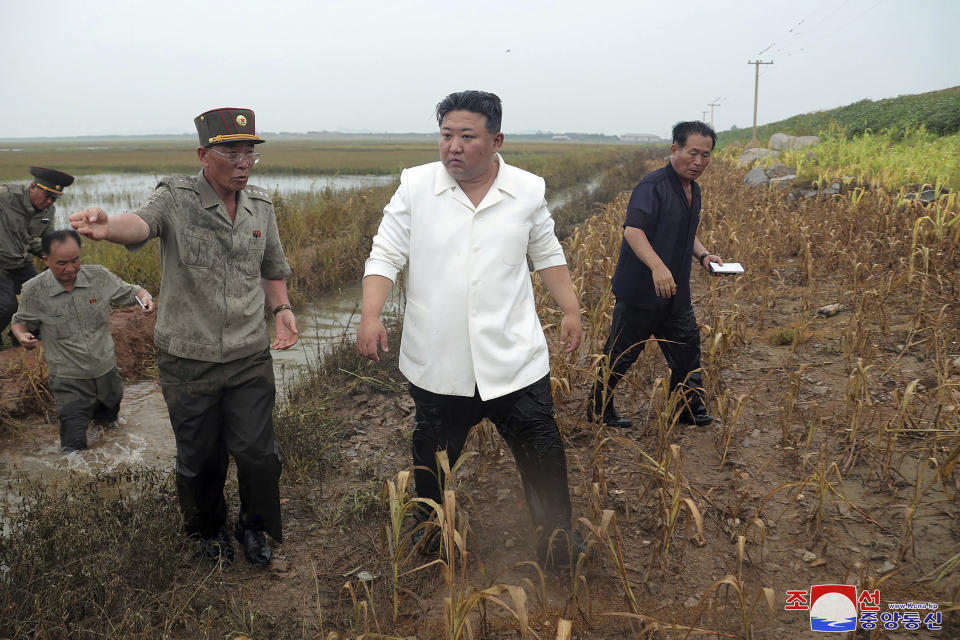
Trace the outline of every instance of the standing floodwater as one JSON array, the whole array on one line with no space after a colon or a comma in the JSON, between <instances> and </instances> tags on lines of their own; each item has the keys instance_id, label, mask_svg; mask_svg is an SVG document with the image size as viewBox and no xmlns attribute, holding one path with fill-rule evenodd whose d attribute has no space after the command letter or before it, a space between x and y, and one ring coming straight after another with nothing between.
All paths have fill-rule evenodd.
<instances>
[{"instance_id":1,"label":"standing floodwater","mask_svg":"<svg viewBox=\"0 0 960 640\"><path fill-rule=\"evenodd\" d=\"M87 474L108 473L126 466L158 466L172 468L175 452L175 442L159 384L155 381L142 381L125 385L123 401L120 410L121 424L112 429L90 428L88 432L88 449L67 454L60 453L58 427L56 422L39 421L27 427L18 437L8 436L0 439L0 490L6 493L9 500L17 500L13 485L24 479L53 485L73 471ZM323 297L296 312L301 339L288 351L272 351L277 384L277 402L283 400L285 388L296 382L303 367L316 365L319 358L343 340L353 342L359 317L360 284Z\"/></svg>"},{"instance_id":2,"label":"standing floodwater","mask_svg":"<svg viewBox=\"0 0 960 640\"><path fill-rule=\"evenodd\" d=\"M105 173L99 174L78 175L65 200L57 205L57 227L67 226L65 216L72 212L95 206L105 209L110 214L134 210L151 195L162 175L143 173ZM397 178L393 174L338 175L275 174L257 174L250 183L271 192L276 191L285 196L297 193L314 192L326 190L343 191L389 185Z\"/></svg>"}]
</instances>

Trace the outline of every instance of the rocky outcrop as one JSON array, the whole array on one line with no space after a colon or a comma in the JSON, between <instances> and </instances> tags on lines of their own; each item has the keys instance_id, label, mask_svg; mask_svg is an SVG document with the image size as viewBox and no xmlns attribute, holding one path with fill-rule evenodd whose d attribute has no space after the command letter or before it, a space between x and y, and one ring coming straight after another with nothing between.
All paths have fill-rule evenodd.
<instances>
[{"instance_id":1,"label":"rocky outcrop","mask_svg":"<svg viewBox=\"0 0 960 640\"><path fill-rule=\"evenodd\" d=\"M758 159L769 156L777 156L779 152L768 149L760 148L751 148L744 151L738 159L737 164L740 167L748 166Z\"/></svg>"},{"instance_id":2,"label":"rocky outcrop","mask_svg":"<svg viewBox=\"0 0 960 640\"><path fill-rule=\"evenodd\" d=\"M769 141L768 145L771 150L788 150L801 149L818 143L818 136L791 136L787 134L778 132L772 135Z\"/></svg>"}]
</instances>

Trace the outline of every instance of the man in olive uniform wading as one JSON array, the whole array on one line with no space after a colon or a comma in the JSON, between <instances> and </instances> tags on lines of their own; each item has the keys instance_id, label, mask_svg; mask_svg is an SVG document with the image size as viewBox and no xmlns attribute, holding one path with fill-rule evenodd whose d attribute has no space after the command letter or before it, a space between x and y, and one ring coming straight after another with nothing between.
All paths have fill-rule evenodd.
<instances>
[{"instance_id":1,"label":"man in olive uniform wading","mask_svg":"<svg viewBox=\"0 0 960 640\"><path fill-rule=\"evenodd\" d=\"M28 169L35 179L29 185L9 184L0 185L0 336L17 309L17 296L25 282L37 275L31 256L41 257L40 237L52 230L55 211L54 202L63 195L63 190L74 182L74 177L60 171L35 166ZM14 345L16 340L11 332Z\"/></svg>"},{"instance_id":2,"label":"man in olive uniform wading","mask_svg":"<svg viewBox=\"0 0 960 640\"><path fill-rule=\"evenodd\" d=\"M83 235L122 244L135 251L152 237L160 237L163 274L155 333L160 381L177 444L177 487L187 533L205 539L209 558L231 560L234 551L226 529L226 504L224 492L229 453L236 461L240 501L235 537L245 548L245 558L254 565L268 565L272 554L265 533L282 542L278 481L281 465L272 424L275 388L270 349L287 349L296 343L299 334L284 282L291 272L281 246L269 192L247 184L252 167L260 159L254 145L266 142L255 134L254 113L248 109L221 108L206 112L194 119L199 136L197 155L203 169L195 176L166 177L137 211L108 217L102 209L93 208L70 215L71 225ZM274 314L275 338L271 345L264 321L264 304Z\"/></svg>"},{"instance_id":3,"label":"man in olive uniform wading","mask_svg":"<svg viewBox=\"0 0 960 640\"><path fill-rule=\"evenodd\" d=\"M101 265L83 265L81 259L81 238L74 229L61 229L45 234L42 240L43 261L49 269L23 284L18 311L12 319L11 331L22 347L29 350L38 346L40 332L49 373L49 387L55 399L60 427L61 451L68 452L87 449L87 428L91 419L107 427L116 422L123 393L123 385L116 363L109 319L112 305L132 305L138 303L145 313L152 313L154 307L152 297L145 289L122 281Z\"/></svg>"}]
</instances>

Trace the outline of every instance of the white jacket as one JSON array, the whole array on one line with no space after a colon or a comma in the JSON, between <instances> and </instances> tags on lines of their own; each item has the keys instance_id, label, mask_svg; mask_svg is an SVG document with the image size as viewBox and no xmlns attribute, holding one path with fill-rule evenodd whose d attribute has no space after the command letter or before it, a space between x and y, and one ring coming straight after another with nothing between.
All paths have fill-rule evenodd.
<instances>
[{"instance_id":1,"label":"white jacket","mask_svg":"<svg viewBox=\"0 0 960 640\"><path fill-rule=\"evenodd\" d=\"M435 393L471 397L477 388L483 401L499 397L531 384L549 373L549 356L546 341L535 308L531 279L526 260L529 255L535 270L566 264L544 197L544 179L505 163L498 153L499 173L482 202L476 208L439 161L402 171L399 188L386 207L363 275L377 274L395 280L397 273L409 264L408 288L399 361L400 369L412 384Z\"/></svg>"}]
</instances>

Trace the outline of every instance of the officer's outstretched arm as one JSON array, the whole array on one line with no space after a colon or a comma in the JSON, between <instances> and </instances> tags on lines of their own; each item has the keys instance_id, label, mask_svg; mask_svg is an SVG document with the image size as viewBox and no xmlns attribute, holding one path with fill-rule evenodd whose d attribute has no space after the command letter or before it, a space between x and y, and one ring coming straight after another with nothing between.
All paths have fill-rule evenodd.
<instances>
[{"instance_id":1,"label":"officer's outstretched arm","mask_svg":"<svg viewBox=\"0 0 960 640\"><path fill-rule=\"evenodd\" d=\"M146 222L137 215L130 213L125 213L109 216L102 208L92 207L69 215L69 221L72 227L80 234L96 240L105 240L119 244L135 244L145 241L149 236L150 229Z\"/></svg>"}]
</instances>

